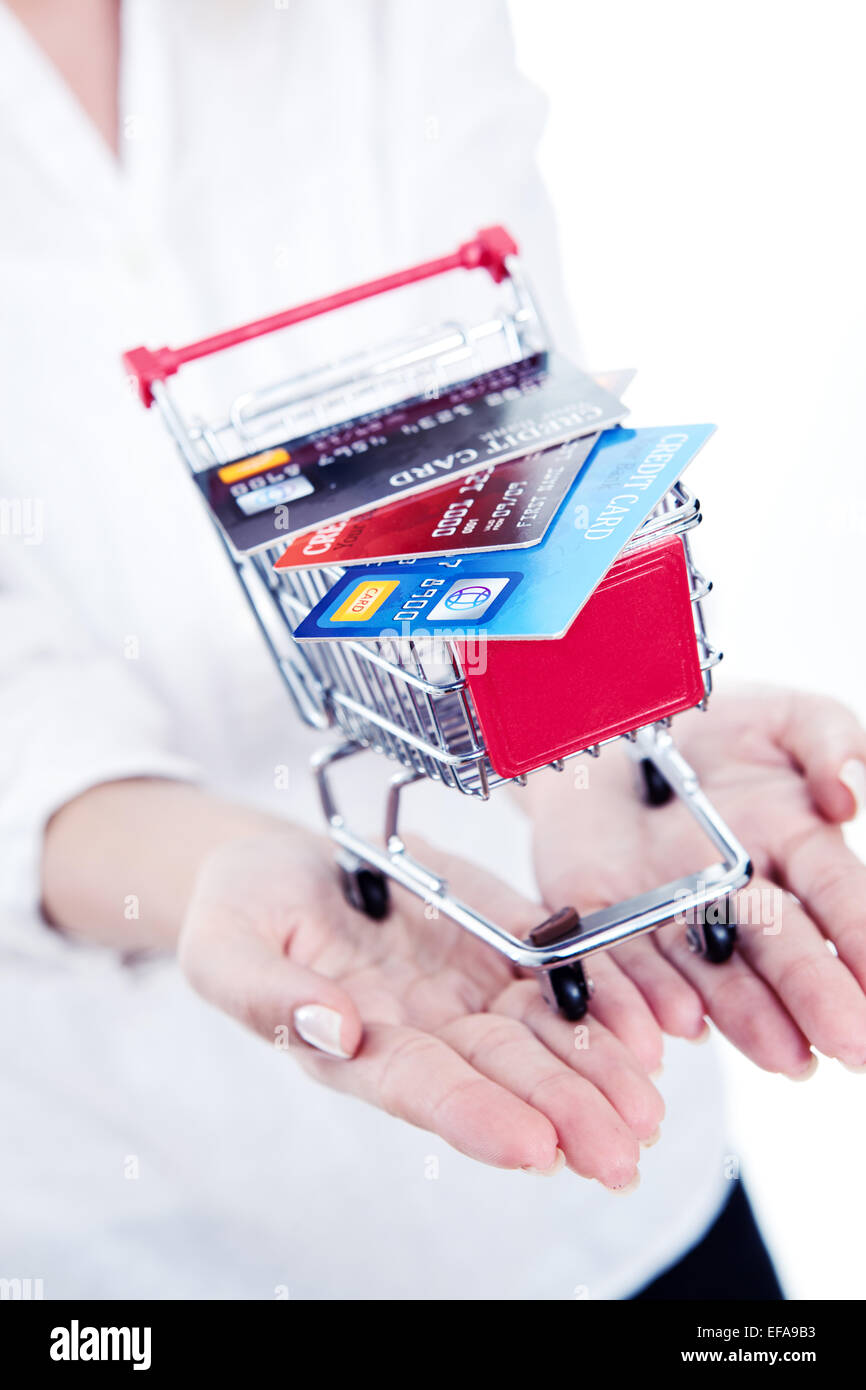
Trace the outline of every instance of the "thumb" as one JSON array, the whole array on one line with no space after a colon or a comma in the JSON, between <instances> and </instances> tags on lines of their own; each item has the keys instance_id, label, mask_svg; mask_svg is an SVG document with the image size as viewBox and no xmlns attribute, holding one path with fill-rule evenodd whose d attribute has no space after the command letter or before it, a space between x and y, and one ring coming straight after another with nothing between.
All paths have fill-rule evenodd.
<instances>
[{"instance_id":1,"label":"thumb","mask_svg":"<svg viewBox=\"0 0 866 1390\"><path fill-rule=\"evenodd\" d=\"M866 806L866 731L852 712L835 700L818 696L797 696L793 701L784 727L782 743L806 776L813 801L819 811L831 822L839 823L850 819Z\"/></svg>"},{"instance_id":2,"label":"thumb","mask_svg":"<svg viewBox=\"0 0 866 1390\"><path fill-rule=\"evenodd\" d=\"M180 941L179 964L195 991L272 1043L310 1047L335 1058L348 1059L356 1055L364 1030L357 1007L349 995L337 983L289 959L276 945L252 934L236 933Z\"/></svg>"}]
</instances>

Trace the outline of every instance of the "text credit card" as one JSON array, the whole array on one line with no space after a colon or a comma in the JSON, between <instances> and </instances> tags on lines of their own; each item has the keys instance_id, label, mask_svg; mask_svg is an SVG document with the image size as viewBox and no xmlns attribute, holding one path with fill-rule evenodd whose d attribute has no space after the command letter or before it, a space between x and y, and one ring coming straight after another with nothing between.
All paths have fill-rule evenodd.
<instances>
[{"instance_id":1,"label":"text credit card","mask_svg":"<svg viewBox=\"0 0 866 1390\"><path fill-rule=\"evenodd\" d=\"M502 555L480 554L447 560L394 563L352 569L345 573L295 630L297 639L417 637L424 633L459 638L553 638L562 636L629 540L667 493L716 428L710 424L633 430L613 429L602 435L545 538L535 547Z\"/></svg>"},{"instance_id":2,"label":"text credit card","mask_svg":"<svg viewBox=\"0 0 866 1390\"><path fill-rule=\"evenodd\" d=\"M279 570L293 570L330 565L344 567L355 564L442 554L468 554L475 550L504 549L538 544L599 436L594 434L521 459L482 468L408 498L401 499L295 536L274 566ZM635 375L631 368L592 374L602 387L620 399Z\"/></svg>"},{"instance_id":3,"label":"text credit card","mask_svg":"<svg viewBox=\"0 0 866 1390\"><path fill-rule=\"evenodd\" d=\"M197 475L195 479L220 525L236 550L246 552L275 544L302 532L432 487L447 479L600 430L622 419L627 410L615 396L558 354L539 354L449 388L437 397L417 400L271 448L253 457L220 464Z\"/></svg>"},{"instance_id":4,"label":"text credit card","mask_svg":"<svg viewBox=\"0 0 866 1390\"><path fill-rule=\"evenodd\" d=\"M598 438L595 434L523 458L473 471L445 486L340 520L295 537L275 565L276 570L292 570L330 565L343 567L376 561L527 547L539 543Z\"/></svg>"}]
</instances>

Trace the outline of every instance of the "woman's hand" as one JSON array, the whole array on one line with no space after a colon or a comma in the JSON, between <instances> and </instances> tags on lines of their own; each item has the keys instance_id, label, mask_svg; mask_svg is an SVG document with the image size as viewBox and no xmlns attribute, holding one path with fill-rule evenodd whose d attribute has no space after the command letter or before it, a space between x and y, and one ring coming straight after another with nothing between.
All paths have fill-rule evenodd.
<instances>
[{"instance_id":1,"label":"woman's hand","mask_svg":"<svg viewBox=\"0 0 866 1390\"><path fill-rule=\"evenodd\" d=\"M337 883L330 844L289 829L218 847L199 871L179 939L179 962L198 992L273 1043L286 1045L315 1079L359 1097L436 1134L470 1157L495 1166L552 1173L563 1160L576 1172L620 1191L636 1179L640 1141L654 1141L664 1105L642 1066L606 1024L593 1018L577 1029L557 1016L542 1000L537 981L517 978L506 962L444 918L429 920L423 904L397 889L390 917L375 924L347 905ZM539 906L520 901L497 881L455 860L442 861L425 849L423 859L449 878L452 888L519 933L538 922ZM638 999L643 1047L657 1060L662 1041L645 1005Z\"/></svg>"},{"instance_id":2,"label":"woman's hand","mask_svg":"<svg viewBox=\"0 0 866 1390\"><path fill-rule=\"evenodd\" d=\"M676 744L698 773L704 790L751 854L756 872L751 884L735 899L733 917L739 924L737 952L727 965L714 966L689 952L683 925L672 925L615 950L614 959L643 995L665 1032L697 1040L705 1030L705 1016L759 1066L797 1078L809 1076L817 1061L810 1046L856 1069L866 1066L866 868L845 845L839 824L853 816L866 790L866 733L850 712L829 699L782 691L764 691L713 700L708 711L683 715L673 724ZM588 787L577 789L572 768L530 779L539 885L551 909L570 903L587 912L706 866L713 853L681 803L650 809L639 800L633 766L620 748L612 747L588 767ZM603 1021L610 1007L600 986L592 1010Z\"/></svg>"}]
</instances>

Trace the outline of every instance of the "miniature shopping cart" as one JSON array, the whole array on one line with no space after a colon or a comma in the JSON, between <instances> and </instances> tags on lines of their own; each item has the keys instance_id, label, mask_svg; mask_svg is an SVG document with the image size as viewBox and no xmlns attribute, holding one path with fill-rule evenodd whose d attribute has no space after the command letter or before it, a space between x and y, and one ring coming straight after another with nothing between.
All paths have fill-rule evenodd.
<instances>
[{"instance_id":1,"label":"miniature shopping cart","mask_svg":"<svg viewBox=\"0 0 866 1390\"><path fill-rule=\"evenodd\" d=\"M583 958L675 920L686 924L690 947L716 963L732 955L736 931L726 904L752 873L747 854L702 792L694 772L676 750L669 729L673 714L706 703L718 654L707 639L701 605L709 587L693 564L689 536L701 519L698 504L678 482L641 527L561 640L487 643L486 662L475 664L465 642L447 639L431 648L412 638L297 643L292 631L340 578L340 569L274 571L287 540L242 555L217 528L300 717L311 727L340 735L312 760L321 800L348 899L374 920L387 916L391 879L439 911L507 958L515 969L539 972L546 998L570 1020L583 1016L591 990ZM134 349L123 357L146 407L156 403L190 471L197 473L425 396L433 402L444 388L545 350L546 335L511 238L502 228L488 228L453 254L176 349ZM563 768L578 753L596 757L603 745L622 737L639 767L644 796L655 806L678 796L721 858L700 872L581 918L572 906L555 913L522 940L452 896L445 881L408 855L398 828L402 792L426 777L483 803L500 786L523 783L541 767ZM236 397L221 418L210 423L184 418L167 381L182 365L383 293L442 274L484 269L506 302L482 322L446 324ZM346 825L335 791L335 764L369 751L384 755L396 765L385 804L383 843ZM549 702L544 720L514 719L514 738L508 737L508 701L525 710L528 698ZM558 687L552 692L544 662L558 656ZM575 678L562 680L563 654ZM532 743L535 724L545 737Z\"/></svg>"}]
</instances>

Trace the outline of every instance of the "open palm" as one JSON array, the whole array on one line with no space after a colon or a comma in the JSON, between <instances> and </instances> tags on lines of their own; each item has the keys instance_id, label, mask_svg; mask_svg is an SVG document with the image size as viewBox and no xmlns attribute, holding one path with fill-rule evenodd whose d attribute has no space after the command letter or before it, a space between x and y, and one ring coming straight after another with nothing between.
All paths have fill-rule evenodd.
<instances>
[{"instance_id":1,"label":"open palm","mask_svg":"<svg viewBox=\"0 0 866 1390\"><path fill-rule=\"evenodd\" d=\"M633 1018L647 1007L667 1033L693 1038L702 1034L705 1015L761 1067L796 1077L810 1074L815 1061L810 1046L855 1068L866 1064L866 869L846 845L839 825L855 813L856 799L846 783L863 780L856 764L866 763L866 733L848 710L824 698L770 690L716 699L706 713L694 712L675 720L676 743L698 773L704 789L752 856L756 876L733 903L739 943L732 961L718 967L690 953L683 925L672 925L617 949L612 957L635 991ZM704 866L711 856L700 832L679 802L649 808L636 794L634 767L621 749L611 748L590 766L588 786L578 790L565 774L540 776L533 791L537 874L545 899L554 907L570 902L584 911L607 905ZM612 963L591 957L591 971L601 986ZM592 1010L602 1019L610 1006L600 986ZM617 1017L623 1013L622 979L616 978Z\"/></svg>"},{"instance_id":2,"label":"open palm","mask_svg":"<svg viewBox=\"0 0 866 1390\"><path fill-rule=\"evenodd\" d=\"M215 853L202 870L180 939L180 961L192 983L203 995L271 1041L289 1038L292 1052L319 1081L348 1092L435 1133L468 1155L493 1165L547 1172L565 1160L573 1170L617 1190L630 1186L636 1175L640 1142L655 1138L664 1104L646 1074L645 1061L658 1062L662 1039L654 1020L641 1033L642 1060L635 1057L607 1024L592 1018L577 1030L544 1005L536 980L518 979L506 962L445 919L430 920L422 904L400 891L387 921L375 924L347 905L337 884L330 845L288 829L286 833L231 844ZM537 923L540 909L461 861L439 857L425 848L425 857L454 887L518 933ZM333 1025L330 1055L302 1042L311 1007L319 1024Z\"/></svg>"}]
</instances>

